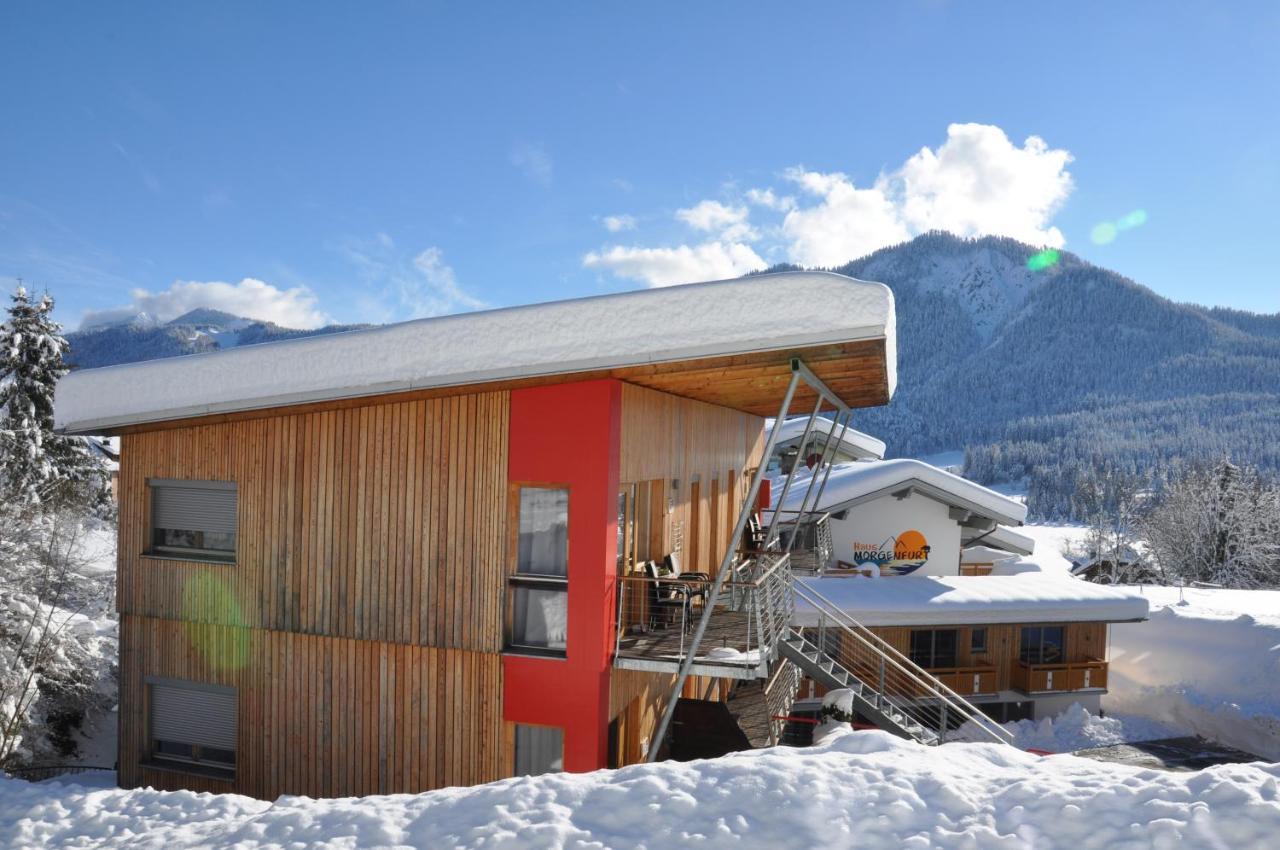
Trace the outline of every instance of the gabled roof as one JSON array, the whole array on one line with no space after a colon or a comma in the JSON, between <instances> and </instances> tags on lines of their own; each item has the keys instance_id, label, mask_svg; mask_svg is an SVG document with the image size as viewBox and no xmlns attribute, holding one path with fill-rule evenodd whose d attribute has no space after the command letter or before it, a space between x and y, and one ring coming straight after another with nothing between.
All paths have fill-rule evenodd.
<instances>
[{"instance_id":1,"label":"gabled roof","mask_svg":"<svg viewBox=\"0 0 1280 850\"><path fill-rule=\"evenodd\" d=\"M879 439L850 427L844 430L839 445L849 455L857 459L882 459L887 445ZM806 415L786 419L779 429L779 444L801 439L810 418ZM813 435L830 436L835 425L834 421L824 416L817 416L813 423ZM835 427L835 434L841 435L841 429ZM775 427L772 419L769 427Z\"/></svg>"},{"instance_id":2,"label":"gabled roof","mask_svg":"<svg viewBox=\"0 0 1280 850\"><path fill-rule=\"evenodd\" d=\"M908 459L857 461L835 465L832 469L818 510L833 513L873 500L892 495L918 494L1000 524L1021 526L1026 516L1026 507L1021 503L961 477L916 460ZM797 482L792 488L781 510L799 510L806 488Z\"/></svg>"},{"instance_id":3,"label":"gabled roof","mask_svg":"<svg viewBox=\"0 0 1280 850\"><path fill-rule=\"evenodd\" d=\"M791 374L791 358L798 356L851 407L886 403L897 383L893 293L885 286L826 272L791 272L622 293L411 321L383 327L236 348L223 351L73 372L58 384L55 426L68 433L96 433L138 424L357 397L475 385L521 386L560 376L571 379L611 377L763 415L776 411ZM817 397L803 387L796 395L796 405Z\"/></svg>"},{"instance_id":4,"label":"gabled roof","mask_svg":"<svg viewBox=\"0 0 1280 850\"><path fill-rule=\"evenodd\" d=\"M989 532L976 534L963 544L966 548L971 546L980 547L988 547L1017 555L1029 556L1035 553L1035 540L1027 535L1021 534L1002 525L998 525Z\"/></svg>"},{"instance_id":5,"label":"gabled roof","mask_svg":"<svg viewBox=\"0 0 1280 850\"><path fill-rule=\"evenodd\" d=\"M878 578L852 577L796 578L866 626L966 625L1012 623L1117 622L1145 620L1148 615L1148 603L1142 595L1065 576L1033 573L1009 576L884 577ZM793 624L803 626L818 625L823 615L798 598Z\"/></svg>"}]
</instances>

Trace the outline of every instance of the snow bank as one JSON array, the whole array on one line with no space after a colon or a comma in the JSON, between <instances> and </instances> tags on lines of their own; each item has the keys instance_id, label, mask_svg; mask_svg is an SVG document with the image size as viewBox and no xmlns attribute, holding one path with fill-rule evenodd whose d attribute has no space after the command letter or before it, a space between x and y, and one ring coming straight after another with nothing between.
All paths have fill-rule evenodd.
<instances>
[{"instance_id":1,"label":"snow bank","mask_svg":"<svg viewBox=\"0 0 1280 850\"><path fill-rule=\"evenodd\" d=\"M885 338L888 391L894 391L896 362L894 301L888 287L826 272L790 272L709 283L676 286L411 321L377 328L234 348L230 350L72 372L57 385L55 418L58 428L79 431L227 411L464 384L867 339Z\"/></svg>"},{"instance_id":2,"label":"snow bank","mask_svg":"<svg viewBox=\"0 0 1280 850\"><path fill-rule=\"evenodd\" d=\"M1153 610L1148 623L1112 626L1109 692L1103 703L1110 710L1143 715L1189 729L1195 733L1270 759L1280 760L1280 591L1186 590L1180 604L1178 588L1136 587L1150 599Z\"/></svg>"},{"instance_id":3,"label":"snow bank","mask_svg":"<svg viewBox=\"0 0 1280 850\"><path fill-rule=\"evenodd\" d=\"M1035 574L1011 576L958 576L928 577L906 576L881 579L841 576L797 579L866 626L959 625L983 623L1073 622L1139 620L1147 616L1147 600L1133 591L1098 585L1072 578ZM816 626L823 620L820 612L801 599L797 599L793 625Z\"/></svg>"},{"instance_id":4,"label":"snow bank","mask_svg":"<svg viewBox=\"0 0 1280 850\"><path fill-rule=\"evenodd\" d=\"M1013 737L1012 744L1020 749L1034 749L1057 753L1067 753L1082 749L1184 736L1184 730L1143 717L1111 715L1103 718L1092 714L1077 702L1056 717L1039 720L1022 720L1003 724ZM948 736L952 741L985 740L989 737L972 721L968 721Z\"/></svg>"},{"instance_id":5,"label":"snow bank","mask_svg":"<svg viewBox=\"0 0 1280 850\"><path fill-rule=\"evenodd\" d=\"M230 795L96 789L73 785L0 780L0 845L7 848L171 850L261 850L283 848L732 848L739 850L824 847L899 848L1112 848L1116 847L1253 848L1268 846L1280 829L1280 765L1223 765L1192 773L1167 773L1064 756L1044 758L997 745L955 744L929 749L880 732L833 731L815 748L758 750L709 761L645 765L581 775L555 774L424 794L329 800L283 797L272 804Z\"/></svg>"}]
</instances>

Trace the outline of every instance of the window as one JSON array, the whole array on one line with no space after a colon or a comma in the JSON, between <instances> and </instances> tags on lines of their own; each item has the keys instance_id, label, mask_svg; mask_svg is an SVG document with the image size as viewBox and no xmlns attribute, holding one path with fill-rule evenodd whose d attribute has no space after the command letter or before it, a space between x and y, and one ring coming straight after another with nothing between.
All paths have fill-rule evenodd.
<instances>
[{"instance_id":1,"label":"window","mask_svg":"<svg viewBox=\"0 0 1280 850\"><path fill-rule=\"evenodd\" d=\"M563 771L563 733L560 728L517 724L515 728L515 776L535 775Z\"/></svg>"},{"instance_id":2,"label":"window","mask_svg":"<svg viewBox=\"0 0 1280 850\"><path fill-rule=\"evenodd\" d=\"M1020 661L1029 664L1042 664L1061 663L1065 658L1064 628L1060 626L1038 626L1036 627L1022 627L1021 632Z\"/></svg>"},{"instance_id":3,"label":"window","mask_svg":"<svg viewBox=\"0 0 1280 850\"><path fill-rule=\"evenodd\" d=\"M189 481L151 478L148 482L151 496L151 554L198 560L234 562L237 532L237 491L235 483L215 481Z\"/></svg>"},{"instance_id":4,"label":"window","mask_svg":"<svg viewBox=\"0 0 1280 850\"><path fill-rule=\"evenodd\" d=\"M970 654L982 654L987 652L987 628L974 628L970 630Z\"/></svg>"},{"instance_id":5,"label":"window","mask_svg":"<svg viewBox=\"0 0 1280 850\"><path fill-rule=\"evenodd\" d=\"M521 486L518 491L518 532L515 574L511 578L513 611L511 646L562 655L566 649L567 629L567 567L568 489Z\"/></svg>"},{"instance_id":6,"label":"window","mask_svg":"<svg viewBox=\"0 0 1280 850\"><path fill-rule=\"evenodd\" d=\"M957 630L919 630L911 632L910 653L911 661L923 668L951 668L957 666Z\"/></svg>"},{"instance_id":7,"label":"window","mask_svg":"<svg viewBox=\"0 0 1280 850\"><path fill-rule=\"evenodd\" d=\"M221 772L234 771L236 760L237 726L237 695L235 689L191 681L166 679L149 679L150 706L149 725L153 760L179 763Z\"/></svg>"}]
</instances>

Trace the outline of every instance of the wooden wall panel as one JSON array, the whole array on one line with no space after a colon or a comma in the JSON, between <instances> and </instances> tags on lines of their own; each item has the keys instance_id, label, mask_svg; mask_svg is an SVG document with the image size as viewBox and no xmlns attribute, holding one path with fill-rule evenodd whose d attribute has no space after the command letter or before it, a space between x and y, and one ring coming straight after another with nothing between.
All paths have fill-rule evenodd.
<instances>
[{"instance_id":1,"label":"wooden wall panel","mask_svg":"<svg viewBox=\"0 0 1280 850\"><path fill-rule=\"evenodd\" d=\"M675 502L665 524L665 543L670 548L679 528L687 570L715 571L745 491L744 472L759 465L764 445L763 418L727 408L623 383L620 478L623 483L659 480Z\"/></svg>"},{"instance_id":2,"label":"wooden wall panel","mask_svg":"<svg viewBox=\"0 0 1280 850\"><path fill-rule=\"evenodd\" d=\"M630 761L623 761L622 765L642 761L642 740L652 743L658 722L670 696L676 678L674 674L658 673L625 669L613 669L611 673L609 721L627 714L625 729L628 739L624 744L622 752L632 756ZM681 693L684 698L721 701L728 697L729 682L711 677L689 676Z\"/></svg>"},{"instance_id":3,"label":"wooden wall panel","mask_svg":"<svg viewBox=\"0 0 1280 850\"><path fill-rule=\"evenodd\" d=\"M508 394L500 392L356 407L128 434L123 437L120 483L119 609L122 613L296 632L497 652L501 648L505 558L505 506ZM149 512L147 478L234 480L238 486L240 532L235 566L146 558Z\"/></svg>"},{"instance_id":4,"label":"wooden wall panel","mask_svg":"<svg viewBox=\"0 0 1280 850\"><path fill-rule=\"evenodd\" d=\"M121 659L120 782L125 787L233 791L269 800L283 793L325 797L418 791L487 782L510 775L514 759L501 717L501 657L495 654L154 619L125 614L121 619L122 653ZM237 768L234 782L146 766L141 759L146 751L146 676L170 677L231 686L239 689Z\"/></svg>"}]
</instances>

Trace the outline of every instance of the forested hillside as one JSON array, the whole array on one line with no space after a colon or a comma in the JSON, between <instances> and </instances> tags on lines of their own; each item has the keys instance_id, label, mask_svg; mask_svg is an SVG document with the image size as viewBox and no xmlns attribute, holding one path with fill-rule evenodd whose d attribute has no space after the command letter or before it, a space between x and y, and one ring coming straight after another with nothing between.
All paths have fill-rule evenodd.
<instances>
[{"instance_id":1,"label":"forested hillside","mask_svg":"<svg viewBox=\"0 0 1280 850\"><path fill-rule=\"evenodd\" d=\"M845 265L836 271L888 284L897 296L900 388L889 407L860 412L857 426L886 440L893 455L918 455L967 448L966 473L985 483L1028 478L1032 511L1041 516L1065 516L1072 512L1071 497L1080 479L1104 470L1155 481L1179 464L1214 460L1224 455L1274 472L1280 468L1280 317L1174 303L1129 280L1064 252L1046 269L1032 272L1026 262L1038 249L1000 237L969 240L935 232Z\"/></svg>"}]
</instances>

